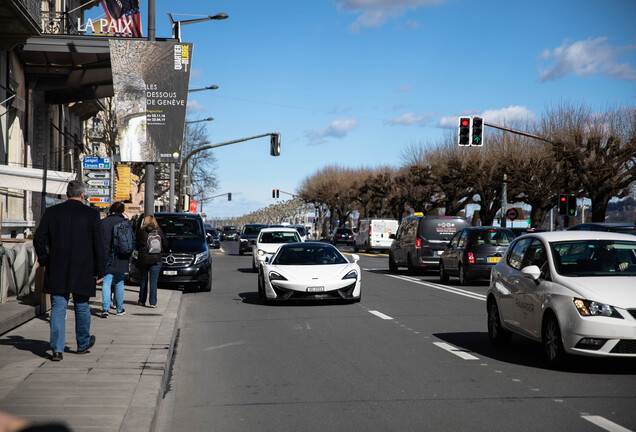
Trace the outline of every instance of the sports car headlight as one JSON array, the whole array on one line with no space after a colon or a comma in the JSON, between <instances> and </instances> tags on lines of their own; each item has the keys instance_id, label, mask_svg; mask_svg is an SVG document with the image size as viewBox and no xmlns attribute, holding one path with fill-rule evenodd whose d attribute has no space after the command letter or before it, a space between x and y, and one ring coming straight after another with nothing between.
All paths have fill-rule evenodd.
<instances>
[{"instance_id":1,"label":"sports car headlight","mask_svg":"<svg viewBox=\"0 0 636 432\"><path fill-rule=\"evenodd\" d=\"M574 304L578 311L581 316L603 316L624 319L612 306L594 301L579 299L574 298Z\"/></svg>"},{"instance_id":2,"label":"sports car headlight","mask_svg":"<svg viewBox=\"0 0 636 432\"><path fill-rule=\"evenodd\" d=\"M343 278L344 279L357 279L357 277L358 275L356 270L352 270L346 274Z\"/></svg>"},{"instance_id":3,"label":"sports car headlight","mask_svg":"<svg viewBox=\"0 0 636 432\"><path fill-rule=\"evenodd\" d=\"M283 281L288 280L285 277L276 272L272 271L271 271L268 276L270 281L281 280Z\"/></svg>"},{"instance_id":4,"label":"sports car headlight","mask_svg":"<svg viewBox=\"0 0 636 432\"><path fill-rule=\"evenodd\" d=\"M259 249L257 252L258 255L261 256L265 255L266 252L263 250Z\"/></svg>"},{"instance_id":5,"label":"sports car headlight","mask_svg":"<svg viewBox=\"0 0 636 432\"><path fill-rule=\"evenodd\" d=\"M193 265L195 265L206 260L208 258L209 254L209 253L206 249L206 251L199 253L195 256L195 259Z\"/></svg>"}]
</instances>

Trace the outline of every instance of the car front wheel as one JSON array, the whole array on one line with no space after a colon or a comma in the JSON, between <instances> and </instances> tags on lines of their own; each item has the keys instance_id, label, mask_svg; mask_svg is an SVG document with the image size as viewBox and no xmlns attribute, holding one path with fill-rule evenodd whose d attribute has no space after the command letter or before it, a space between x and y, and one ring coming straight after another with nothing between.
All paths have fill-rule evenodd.
<instances>
[{"instance_id":1,"label":"car front wheel","mask_svg":"<svg viewBox=\"0 0 636 432\"><path fill-rule=\"evenodd\" d=\"M557 366L563 363L566 356L561 337L558 321L555 315L549 312L544 320L542 328L542 341L545 360L551 365Z\"/></svg>"},{"instance_id":2,"label":"car front wheel","mask_svg":"<svg viewBox=\"0 0 636 432\"><path fill-rule=\"evenodd\" d=\"M393 273L397 273L398 269L398 267L393 257L392 253L389 252L389 271Z\"/></svg>"}]
</instances>

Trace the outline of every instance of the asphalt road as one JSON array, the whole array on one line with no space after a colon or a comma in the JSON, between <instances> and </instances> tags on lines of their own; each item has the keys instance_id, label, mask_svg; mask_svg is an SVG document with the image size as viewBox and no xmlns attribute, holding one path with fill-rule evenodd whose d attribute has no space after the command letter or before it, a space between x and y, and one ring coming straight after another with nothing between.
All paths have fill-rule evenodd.
<instances>
[{"instance_id":1,"label":"asphalt road","mask_svg":"<svg viewBox=\"0 0 636 432\"><path fill-rule=\"evenodd\" d=\"M467 287L440 283L437 274L413 276L389 274L387 255L360 253L363 272L362 302L355 304L308 304L262 305L258 299L256 274L251 272L251 256L238 256L236 242L223 242L222 250L214 250L214 283L212 293L185 293L172 379L161 409L159 431L457 431L636 431L636 362L576 358L563 370L551 370L544 365L539 344L515 336L508 347L492 347L487 336L485 302L486 282ZM349 247L341 247L342 252L352 252Z\"/></svg>"}]
</instances>

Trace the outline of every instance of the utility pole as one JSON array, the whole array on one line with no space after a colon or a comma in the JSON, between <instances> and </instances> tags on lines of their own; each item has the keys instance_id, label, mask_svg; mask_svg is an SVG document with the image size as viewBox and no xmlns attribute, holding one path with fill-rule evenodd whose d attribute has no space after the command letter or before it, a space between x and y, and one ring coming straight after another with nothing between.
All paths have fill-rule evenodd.
<instances>
[{"instance_id":1,"label":"utility pole","mask_svg":"<svg viewBox=\"0 0 636 432\"><path fill-rule=\"evenodd\" d=\"M144 215L154 215L154 203L155 181L155 164L149 161L145 166L145 183L144 206ZM155 41L155 0L148 0L148 41Z\"/></svg>"}]
</instances>

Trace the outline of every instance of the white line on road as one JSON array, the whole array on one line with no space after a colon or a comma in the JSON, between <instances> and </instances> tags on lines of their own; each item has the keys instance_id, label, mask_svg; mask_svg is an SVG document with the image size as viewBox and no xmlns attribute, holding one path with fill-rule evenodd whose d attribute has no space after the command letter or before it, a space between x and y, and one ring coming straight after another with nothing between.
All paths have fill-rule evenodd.
<instances>
[{"instance_id":1,"label":"white line on road","mask_svg":"<svg viewBox=\"0 0 636 432\"><path fill-rule=\"evenodd\" d=\"M604 418L600 416L590 415L582 415L581 417L586 420L608 431L613 432L630 432L630 429L625 428Z\"/></svg>"},{"instance_id":2,"label":"white line on road","mask_svg":"<svg viewBox=\"0 0 636 432\"><path fill-rule=\"evenodd\" d=\"M441 342L434 342L434 346L435 345L461 358L465 360L478 360L478 358L472 355L461 349L447 343Z\"/></svg>"},{"instance_id":3,"label":"white line on road","mask_svg":"<svg viewBox=\"0 0 636 432\"><path fill-rule=\"evenodd\" d=\"M486 296L482 294L476 293L458 288L441 285L429 282L425 282L412 277L388 274L387 276L414 283L425 286L431 288L448 292L479 300L484 301L486 300Z\"/></svg>"},{"instance_id":4,"label":"white line on road","mask_svg":"<svg viewBox=\"0 0 636 432\"><path fill-rule=\"evenodd\" d=\"M375 315L380 318L386 320L393 320L393 318L380 312L373 310L368 312L372 313L371 314Z\"/></svg>"}]
</instances>

